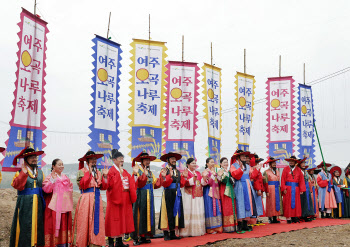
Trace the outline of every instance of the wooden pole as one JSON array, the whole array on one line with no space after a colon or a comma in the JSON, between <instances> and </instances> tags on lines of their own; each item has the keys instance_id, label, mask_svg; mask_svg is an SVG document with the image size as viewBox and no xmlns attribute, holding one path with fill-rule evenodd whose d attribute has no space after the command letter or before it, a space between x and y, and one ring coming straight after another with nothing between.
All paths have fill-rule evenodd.
<instances>
[{"instance_id":1,"label":"wooden pole","mask_svg":"<svg viewBox=\"0 0 350 247\"><path fill-rule=\"evenodd\" d=\"M109 17L108 28L107 35L107 39L109 39L109 35L110 25L111 13L110 11Z\"/></svg>"},{"instance_id":2,"label":"wooden pole","mask_svg":"<svg viewBox=\"0 0 350 247\"><path fill-rule=\"evenodd\" d=\"M151 27L150 20L151 22L150 13L149 16L149 41L151 38L150 34L151 32Z\"/></svg>"},{"instance_id":3,"label":"wooden pole","mask_svg":"<svg viewBox=\"0 0 350 247\"><path fill-rule=\"evenodd\" d=\"M244 74L246 74L246 49L244 49Z\"/></svg>"},{"instance_id":4,"label":"wooden pole","mask_svg":"<svg viewBox=\"0 0 350 247\"><path fill-rule=\"evenodd\" d=\"M212 41L211 43L211 66L213 66L213 58L212 45Z\"/></svg>"},{"instance_id":5,"label":"wooden pole","mask_svg":"<svg viewBox=\"0 0 350 247\"><path fill-rule=\"evenodd\" d=\"M182 35L182 62L184 62L184 35Z\"/></svg>"},{"instance_id":6,"label":"wooden pole","mask_svg":"<svg viewBox=\"0 0 350 247\"><path fill-rule=\"evenodd\" d=\"M281 77L281 54L279 57L279 77Z\"/></svg>"},{"instance_id":7,"label":"wooden pole","mask_svg":"<svg viewBox=\"0 0 350 247\"><path fill-rule=\"evenodd\" d=\"M34 2L34 16L36 16L36 4L37 6L36 0Z\"/></svg>"}]
</instances>

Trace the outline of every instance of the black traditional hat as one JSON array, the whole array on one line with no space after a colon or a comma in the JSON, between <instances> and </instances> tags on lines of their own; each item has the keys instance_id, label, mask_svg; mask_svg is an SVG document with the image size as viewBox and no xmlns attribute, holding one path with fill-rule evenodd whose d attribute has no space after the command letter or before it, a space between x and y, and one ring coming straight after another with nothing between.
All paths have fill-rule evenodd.
<instances>
[{"instance_id":1,"label":"black traditional hat","mask_svg":"<svg viewBox=\"0 0 350 247\"><path fill-rule=\"evenodd\" d=\"M79 159L79 170L83 168L84 166L84 161L87 161L87 159L95 158L98 159L104 156L103 154L97 154L93 151L88 151L83 157Z\"/></svg>"},{"instance_id":2,"label":"black traditional hat","mask_svg":"<svg viewBox=\"0 0 350 247\"><path fill-rule=\"evenodd\" d=\"M142 162L143 159L150 159L150 161L152 161L156 160L156 157L154 156L150 156L147 152L143 151L144 152L141 152L138 156L133 159L132 163L132 167L135 166L135 162Z\"/></svg>"},{"instance_id":3,"label":"black traditional hat","mask_svg":"<svg viewBox=\"0 0 350 247\"><path fill-rule=\"evenodd\" d=\"M17 161L18 159L27 157L32 156L38 156L44 154L44 151L35 151L35 149L28 147L24 148L17 156L16 155L13 161L13 165L15 166L17 165Z\"/></svg>"},{"instance_id":4,"label":"black traditional hat","mask_svg":"<svg viewBox=\"0 0 350 247\"><path fill-rule=\"evenodd\" d=\"M160 160L164 162L168 162L168 159L172 157L176 158L176 161L180 160L182 157L182 155L177 153L170 152L166 154L165 154L160 157Z\"/></svg>"}]
</instances>

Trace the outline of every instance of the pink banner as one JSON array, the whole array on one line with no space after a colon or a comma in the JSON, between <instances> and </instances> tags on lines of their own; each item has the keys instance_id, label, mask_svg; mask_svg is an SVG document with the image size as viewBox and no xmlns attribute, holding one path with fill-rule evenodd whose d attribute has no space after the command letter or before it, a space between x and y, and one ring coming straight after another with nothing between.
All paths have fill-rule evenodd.
<instances>
[{"instance_id":1,"label":"pink banner","mask_svg":"<svg viewBox=\"0 0 350 247\"><path fill-rule=\"evenodd\" d=\"M48 34L47 22L32 14L23 8L20 16L21 22L17 25L20 27L17 57L18 55L14 96L13 109L11 113L12 117L10 124L11 130L8 132L9 138L6 142L7 149L5 154L5 158L2 162L2 171L14 171L20 169L22 160L17 161L17 166L12 165L13 158L25 147L29 146L37 150L41 150L46 146L43 142L46 136L43 132L46 128L44 124L45 118L45 109L44 105L45 101L46 52L47 32ZM38 165L40 167L45 165L40 157Z\"/></svg>"},{"instance_id":2,"label":"pink banner","mask_svg":"<svg viewBox=\"0 0 350 247\"><path fill-rule=\"evenodd\" d=\"M285 77L269 78L267 82L267 139L268 155L280 160L277 165L279 167L283 167L289 164L283 160L292 155L294 150L294 115L295 111L294 102L294 80L291 76Z\"/></svg>"},{"instance_id":3,"label":"pink banner","mask_svg":"<svg viewBox=\"0 0 350 247\"><path fill-rule=\"evenodd\" d=\"M197 117L198 115L197 110L199 82L199 68L196 63L184 62L177 62L171 61L166 65L167 71L167 79L166 77L167 85L167 99L165 123L165 138L164 136L165 144L165 148L166 152L173 152L180 153L183 157L178 163L181 171L188 158L195 157L194 147L197 125Z\"/></svg>"}]
</instances>

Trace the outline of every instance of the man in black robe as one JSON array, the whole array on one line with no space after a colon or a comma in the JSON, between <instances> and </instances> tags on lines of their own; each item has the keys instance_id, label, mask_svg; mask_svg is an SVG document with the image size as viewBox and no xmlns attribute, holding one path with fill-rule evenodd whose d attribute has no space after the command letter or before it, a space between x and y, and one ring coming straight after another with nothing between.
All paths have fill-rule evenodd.
<instances>
[{"instance_id":1,"label":"man in black robe","mask_svg":"<svg viewBox=\"0 0 350 247\"><path fill-rule=\"evenodd\" d=\"M185 180L183 176L181 176L180 172L176 167L176 162L182 158L180 154L168 152L170 153L163 155L160 159L169 164L161 172L160 176L162 179L162 185L164 189L162 196L161 207L160 211L159 224L159 229L164 231L164 240L166 241L180 238L175 235L175 229L183 228L185 227L184 220L182 197L180 188L185 186Z\"/></svg>"}]
</instances>

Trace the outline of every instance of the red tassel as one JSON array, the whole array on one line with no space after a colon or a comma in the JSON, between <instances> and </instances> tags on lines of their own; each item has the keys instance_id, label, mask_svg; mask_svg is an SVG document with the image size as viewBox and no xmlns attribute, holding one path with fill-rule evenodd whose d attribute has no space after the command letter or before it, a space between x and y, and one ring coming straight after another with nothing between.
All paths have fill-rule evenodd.
<instances>
[{"instance_id":1,"label":"red tassel","mask_svg":"<svg viewBox=\"0 0 350 247\"><path fill-rule=\"evenodd\" d=\"M79 170L83 168L84 168L84 161L80 161L79 164Z\"/></svg>"}]
</instances>

